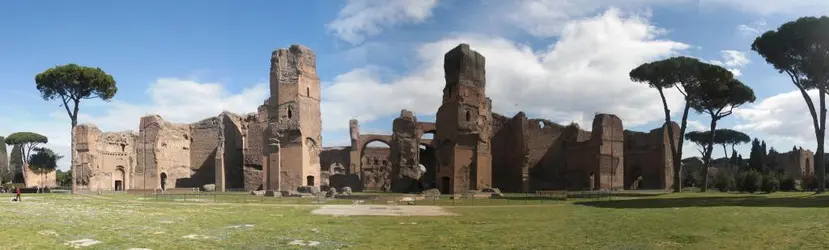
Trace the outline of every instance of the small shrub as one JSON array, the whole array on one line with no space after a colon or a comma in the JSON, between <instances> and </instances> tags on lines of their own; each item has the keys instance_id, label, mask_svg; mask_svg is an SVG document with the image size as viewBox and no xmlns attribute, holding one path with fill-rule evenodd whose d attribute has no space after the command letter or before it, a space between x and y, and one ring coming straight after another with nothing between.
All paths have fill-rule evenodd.
<instances>
[{"instance_id":1,"label":"small shrub","mask_svg":"<svg viewBox=\"0 0 829 250\"><path fill-rule=\"evenodd\" d=\"M764 174L762 183L763 183L762 191L766 192L767 193L772 193L776 192L781 189L780 188L780 183L779 179L776 174L772 173L769 173L765 175Z\"/></svg>"},{"instance_id":2,"label":"small shrub","mask_svg":"<svg viewBox=\"0 0 829 250\"><path fill-rule=\"evenodd\" d=\"M203 190L203 191L208 192L214 192L216 187L216 185L214 184L206 184L202 186Z\"/></svg>"},{"instance_id":3,"label":"small shrub","mask_svg":"<svg viewBox=\"0 0 829 250\"><path fill-rule=\"evenodd\" d=\"M721 174L717 175L715 180L714 185L719 192L726 192L734 190L736 185L735 184L735 179L730 175L724 174Z\"/></svg>"},{"instance_id":4,"label":"small shrub","mask_svg":"<svg viewBox=\"0 0 829 250\"><path fill-rule=\"evenodd\" d=\"M783 179L780 184L780 190L783 191L798 191L798 189L797 184L795 179L791 177L787 177Z\"/></svg>"},{"instance_id":5,"label":"small shrub","mask_svg":"<svg viewBox=\"0 0 829 250\"><path fill-rule=\"evenodd\" d=\"M763 176L758 172L754 170L750 170L743 173L742 187L742 191L752 193L759 191L762 187L763 183Z\"/></svg>"}]
</instances>

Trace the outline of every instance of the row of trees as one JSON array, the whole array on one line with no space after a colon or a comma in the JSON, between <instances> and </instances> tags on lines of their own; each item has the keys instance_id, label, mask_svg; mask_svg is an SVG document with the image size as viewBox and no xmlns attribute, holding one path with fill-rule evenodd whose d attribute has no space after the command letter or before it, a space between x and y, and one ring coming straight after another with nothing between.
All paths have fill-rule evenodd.
<instances>
[{"instance_id":1,"label":"row of trees","mask_svg":"<svg viewBox=\"0 0 829 250\"><path fill-rule=\"evenodd\" d=\"M805 17L783 24L776 30L769 31L756 38L750 47L781 73L785 73L801 93L808 107L812 118L817 144L815 163L817 178L817 192L825 192L824 143L826 115L825 98L829 80L829 26L829 17ZM684 96L685 103L680 123L680 134L685 135L688 115L691 109L710 117L709 140L701 139L704 167L702 192L708 187L708 170L710 166L713 147L717 140L717 122L730 115L735 107L756 101L753 90L735 78L732 73L722 67L702 62L697 59L680 56L641 65L631 71L629 75L634 82L644 83L653 88L657 89L663 104L665 123L670 125L672 117L665 95L665 90L676 89ZM676 140L672 136L669 140L672 150L675 178L674 192L682 192L682 153L684 135ZM817 89L819 101L817 110L807 90ZM669 133L674 134L672 126L668 126Z\"/></svg>"}]
</instances>

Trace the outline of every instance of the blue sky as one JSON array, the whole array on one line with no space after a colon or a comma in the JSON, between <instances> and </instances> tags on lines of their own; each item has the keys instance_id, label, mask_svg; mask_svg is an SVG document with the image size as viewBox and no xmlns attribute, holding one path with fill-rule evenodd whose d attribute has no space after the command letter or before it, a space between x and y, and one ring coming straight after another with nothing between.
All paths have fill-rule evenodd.
<instances>
[{"instance_id":1,"label":"blue sky","mask_svg":"<svg viewBox=\"0 0 829 250\"><path fill-rule=\"evenodd\" d=\"M120 90L112 102L90 101L81 104L81 123L94 123L106 131L137 130L139 116L156 113L173 122L194 122L226 110L238 113L254 112L266 97L270 52L297 43L310 47L317 55L317 70L323 85L323 145L328 146L347 145L347 120L360 118L362 132L390 132L392 119L404 108L415 111L421 120L432 120L439 104L443 82L441 68L442 54L463 41L487 57L488 94L493 100L494 109L510 117L522 109L532 116L563 123L575 121L588 129L594 112L618 114L628 129L644 131L656 127L661 119L661 104L655 91L628 81L626 73L638 64L677 55L689 55L739 71L739 78L756 90L757 103L744 106L720 125L740 129L786 152L794 144L809 148L816 148L802 98L791 91L795 88L749 48L756 35L800 16L829 13L829 3L823 0L763 1L750 3L738 0L647 0L625 1L595 0L537 0L515 1L475 0L369 1L244 1L150 1L2 1L0 10L0 78L0 136L19 131L39 132L50 137L50 146L69 156L69 119L57 102L44 102L35 88L34 75L52 66L69 63L100 67L116 78ZM708 125L706 116L692 115L691 130ZM675 94L670 96L676 111L678 98ZM697 154L692 145L685 152ZM67 167L68 157L60 163Z\"/></svg>"}]
</instances>

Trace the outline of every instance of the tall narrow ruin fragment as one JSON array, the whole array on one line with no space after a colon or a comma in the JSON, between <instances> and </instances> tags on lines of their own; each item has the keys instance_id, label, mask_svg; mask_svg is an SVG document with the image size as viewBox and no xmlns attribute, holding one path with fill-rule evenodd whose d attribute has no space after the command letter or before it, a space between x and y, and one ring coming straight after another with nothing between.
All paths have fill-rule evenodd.
<instances>
[{"instance_id":1,"label":"tall narrow ruin fragment","mask_svg":"<svg viewBox=\"0 0 829 250\"><path fill-rule=\"evenodd\" d=\"M393 131L390 149L390 159L392 166L392 178L391 187L394 192L414 192L419 191L419 182L422 173L419 168L419 147L418 126L417 119L411 111L406 110L402 110L400 116L393 121Z\"/></svg>"},{"instance_id":2,"label":"tall narrow ruin fragment","mask_svg":"<svg viewBox=\"0 0 829 250\"><path fill-rule=\"evenodd\" d=\"M265 190L295 190L300 186L319 186L320 175L319 154L321 147L321 122L320 99L321 95L319 79L316 73L315 55L309 48L299 45L293 45L289 48L277 50L272 53L270 76L270 98L268 104L268 125L266 133L265 159L263 167L265 171Z\"/></svg>"},{"instance_id":3,"label":"tall narrow ruin fragment","mask_svg":"<svg viewBox=\"0 0 829 250\"><path fill-rule=\"evenodd\" d=\"M468 44L461 44L444 55L444 65L446 85L443 91L443 102L437 113L435 138L438 152L438 168L437 187L444 193L463 193L469 190L479 189L491 186L491 154L490 150L491 130L491 100L485 96L485 58L477 52L470 49Z\"/></svg>"}]
</instances>

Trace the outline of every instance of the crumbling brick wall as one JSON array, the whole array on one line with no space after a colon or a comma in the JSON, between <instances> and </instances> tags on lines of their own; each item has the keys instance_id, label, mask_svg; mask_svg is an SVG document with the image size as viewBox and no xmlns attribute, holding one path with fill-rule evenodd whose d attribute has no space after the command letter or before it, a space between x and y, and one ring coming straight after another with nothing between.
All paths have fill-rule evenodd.
<instances>
[{"instance_id":1,"label":"crumbling brick wall","mask_svg":"<svg viewBox=\"0 0 829 250\"><path fill-rule=\"evenodd\" d=\"M672 187L673 183L673 176L672 155L667 127L654 129L647 133L643 132L625 131L624 143L625 147L625 178L624 187L628 189L632 188L635 181L640 177L637 187L639 189L668 189ZM671 123L674 127L674 139L678 141L679 126L675 123Z\"/></svg>"},{"instance_id":2,"label":"crumbling brick wall","mask_svg":"<svg viewBox=\"0 0 829 250\"><path fill-rule=\"evenodd\" d=\"M363 190L368 191L391 191L392 179L392 164L389 158L390 152L390 148L368 147L363 150L363 155L361 158L363 185Z\"/></svg>"},{"instance_id":3,"label":"crumbling brick wall","mask_svg":"<svg viewBox=\"0 0 829 250\"><path fill-rule=\"evenodd\" d=\"M221 123L219 117L211 117L190 125L190 131L191 137L188 139L183 137L184 143L189 144L190 150L190 176L176 180L176 187L199 187L205 184L215 184L217 149L220 143Z\"/></svg>"}]
</instances>

